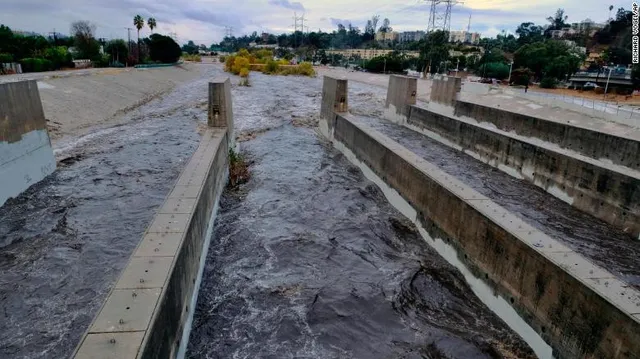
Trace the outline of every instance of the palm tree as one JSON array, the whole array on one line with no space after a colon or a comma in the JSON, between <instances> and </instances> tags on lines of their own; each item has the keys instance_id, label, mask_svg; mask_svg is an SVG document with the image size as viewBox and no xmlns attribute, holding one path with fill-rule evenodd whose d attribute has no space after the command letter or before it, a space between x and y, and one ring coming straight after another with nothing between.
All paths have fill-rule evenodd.
<instances>
[{"instance_id":1,"label":"palm tree","mask_svg":"<svg viewBox=\"0 0 640 359\"><path fill-rule=\"evenodd\" d=\"M614 7L615 6L611 5L609 7L609 18L607 19L611 20L611 11L612 11Z\"/></svg>"},{"instance_id":2,"label":"palm tree","mask_svg":"<svg viewBox=\"0 0 640 359\"><path fill-rule=\"evenodd\" d=\"M143 28L145 23L143 18L139 15L136 15L133 20L133 23L136 28L137 28L138 36L138 63L140 60L140 38L139 34L141 29Z\"/></svg>"},{"instance_id":3,"label":"palm tree","mask_svg":"<svg viewBox=\"0 0 640 359\"><path fill-rule=\"evenodd\" d=\"M149 27L152 32L153 30L153 29L157 27L157 24L155 18L150 17L147 22L148 26Z\"/></svg>"}]
</instances>

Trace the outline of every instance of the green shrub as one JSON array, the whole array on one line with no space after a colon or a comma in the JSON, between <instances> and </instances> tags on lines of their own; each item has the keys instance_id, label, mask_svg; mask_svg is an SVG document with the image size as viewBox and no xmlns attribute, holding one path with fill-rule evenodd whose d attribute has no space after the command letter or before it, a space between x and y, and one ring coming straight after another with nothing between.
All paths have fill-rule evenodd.
<instances>
[{"instance_id":1,"label":"green shrub","mask_svg":"<svg viewBox=\"0 0 640 359\"><path fill-rule=\"evenodd\" d=\"M158 34L153 34L149 36L149 56L152 61L160 63L173 63L177 62L182 54L180 47L171 37L165 36Z\"/></svg>"},{"instance_id":2,"label":"green shrub","mask_svg":"<svg viewBox=\"0 0 640 359\"><path fill-rule=\"evenodd\" d=\"M280 67L279 63L273 60L269 60L264 67L264 73L269 74L275 74L279 72L280 68Z\"/></svg>"},{"instance_id":3,"label":"green shrub","mask_svg":"<svg viewBox=\"0 0 640 359\"><path fill-rule=\"evenodd\" d=\"M227 72L231 72L236 58L234 55L230 55L232 56L228 56L225 61L225 66L224 70Z\"/></svg>"},{"instance_id":4,"label":"green shrub","mask_svg":"<svg viewBox=\"0 0 640 359\"><path fill-rule=\"evenodd\" d=\"M540 87L543 88L549 88L551 89L556 88L557 82L557 80L553 77L543 77L540 83Z\"/></svg>"},{"instance_id":5,"label":"green shrub","mask_svg":"<svg viewBox=\"0 0 640 359\"><path fill-rule=\"evenodd\" d=\"M13 56L12 54L4 53L0 53L0 64L7 63L12 63L13 61Z\"/></svg>"},{"instance_id":6,"label":"green shrub","mask_svg":"<svg viewBox=\"0 0 640 359\"><path fill-rule=\"evenodd\" d=\"M71 67L71 61L72 57L68 52L67 48L63 46L57 46L49 48L44 51L44 57L52 62L53 69L59 69L63 67Z\"/></svg>"},{"instance_id":7,"label":"green shrub","mask_svg":"<svg viewBox=\"0 0 640 359\"><path fill-rule=\"evenodd\" d=\"M312 64L308 62L303 62L298 66L302 75L311 77L315 76L315 71Z\"/></svg>"},{"instance_id":8,"label":"green shrub","mask_svg":"<svg viewBox=\"0 0 640 359\"><path fill-rule=\"evenodd\" d=\"M49 71L53 69L53 65L51 61L46 59L38 58L23 58L20 62L23 72L38 72Z\"/></svg>"},{"instance_id":9,"label":"green shrub","mask_svg":"<svg viewBox=\"0 0 640 359\"><path fill-rule=\"evenodd\" d=\"M530 79L533 74L528 68L520 68L513 70L511 76L511 83L517 85L525 86L529 83Z\"/></svg>"},{"instance_id":10,"label":"green shrub","mask_svg":"<svg viewBox=\"0 0 640 359\"><path fill-rule=\"evenodd\" d=\"M96 68L100 68L109 67L110 63L110 56L106 54L102 54L104 55L98 55L91 59L92 65L92 66Z\"/></svg>"},{"instance_id":11,"label":"green shrub","mask_svg":"<svg viewBox=\"0 0 640 359\"><path fill-rule=\"evenodd\" d=\"M509 65L499 62L492 62L490 63L481 65L476 73L477 74L482 76L486 78L505 79L509 76Z\"/></svg>"},{"instance_id":12,"label":"green shrub","mask_svg":"<svg viewBox=\"0 0 640 359\"><path fill-rule=\"evenodd\" d=\"M239 75L240 73L243 69L247 69L248 70L250 66L250 62L248 58L244 57L236 57L234 60L233 65L231 68L231 72L236 75Z\"/></svg>"},{"instance_id":13,"label":"green shrub","mask_svg":"<svg viewBox=\"0 0 640 359\"><path fill-rule=\"evenodd\" d=\"M219 56L219 62L224 63L226 62L226 56Z\"/></svg>"},{"instance_id":14,"label":"green shrub","mask_svg":"<svg viewBox=\"0 0 640 359\"><path fill-rule=\"evenodd\" d=\"M201 62L201 56L197 54L192 55L188 54L183 55L183 57L184 61Z\"/></svg>"}]
</instances>

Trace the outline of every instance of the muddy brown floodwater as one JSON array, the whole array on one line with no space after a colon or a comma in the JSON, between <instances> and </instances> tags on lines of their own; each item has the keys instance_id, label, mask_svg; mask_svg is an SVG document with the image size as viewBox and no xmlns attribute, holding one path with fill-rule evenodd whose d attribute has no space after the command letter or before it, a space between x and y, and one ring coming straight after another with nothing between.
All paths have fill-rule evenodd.
<instances>
[{"instance_id":1,"label":"muddy brown floodwater","mask_svg":"<svg viewBox=\"0 0 640 359\"><path fill-rule=\"evenodd\" d=\"M250 162L251 180L236 191L226 191L222 198L200 290L187 352L187 358L521 358L535 357L531 349L474 295L461 274L436 253L418 234L415 227L387 202L382 192L313 129L319 111L321 79L270 77L251 73L251 88L233 88L237 124L244 132L241 149Z\"/></svg>"}]
</instances>

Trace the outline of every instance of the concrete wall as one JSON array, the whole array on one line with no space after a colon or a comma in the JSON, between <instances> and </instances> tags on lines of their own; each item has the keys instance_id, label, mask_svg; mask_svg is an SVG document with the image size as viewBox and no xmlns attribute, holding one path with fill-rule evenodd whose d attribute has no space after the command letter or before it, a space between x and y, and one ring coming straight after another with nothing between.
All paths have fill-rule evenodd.
<instances>
[{"instance_id":1,"label":"concrete wall","mask_svg":"<svg viewBox=\"0 0 640 359\"><path fill-rule=\"evenodd\" d=\"M408 124L438 135L468 153L512 175L529 181L577 208L620 228L634 238L640 238L640 178L632 171L623 172L613 167L604 167L597 161L573 156L569 153L557 151L542 143L529 141L477 125L462 118L454 118L439 114L417 106L412 106Z\"/></svg>"},{"instance_id":2,"label":"concrete wall","mask_svg":"<svg viewBox=\"0 0 640 359\"><path fill-rule=\"evenodd\" d=\"M432 88L430 96L430 101L450 106L454 105L461 90L461 78L441 75L434 75L432 82Z\"/></svg>"},{"instance_id":3,"label":"concrete wall","mask_svg":"<svg viewBox=\"0 0 640 359\"><path fill-rule=\"evenodd\" d=\"M490 283L553 348L557 358L633 358L640 352L640 322L638 316L640 301L640 292L627 288L610 273L588 262L565 246L533 228L472 189L461 183L382 134L359 123L349 115L333 114L323 120L330 138L349 149L377 175L398 192L418 213L418 219L434 238L444 238L455 247L461 260L481 278Z\"/></svg>"},{"instance_id":4,"label":"concrete wall","mask_svg":"<svg viewBox=\"0 0 640 359\"><path fill-rule=\"evenodd\" d=\"M227 182L229 170L228 151L231 144L228 127L208 128L204 133L198 148L191 158L133 254L128 264L74 353L73 359L94 358L175 358L185 337L188 338L189 327L209 240L219 200ZM224 89L224 82L221 86L216 88Z\"/></svg>"},{"instance_id":5,"label":"concrete wall","mask_svg":"<svg viewBox=\"0 0 640 359\"><path fill-rule=\"evenodd\" d=\"M56 164L47 130L45 117L36 81L24 81L12 83L0 84L0 184L0 206L9 198L16 196L54 171Z\"/></svg>"},{"instance_id":6,"label":"concrete wall","mask_svg":"<svg viewBox=\"0 0 640 359\"><path fill-rule=\"evenodd\" d=\"M455 116L468 116L480 122L488 122L493 124L498 128L508 132L512 131L522 136L535 137L548 142L554 143L562 147L596 159L605 159L617 164L640 170L640 142L634 139L618 136L552 120L545 119L513 112L472 102L458 100L455 105Z\"/></svg>"},{"instance_id":7,"label":"concrete wall","mask_svg":"<svg viewBox=\"0 0 640 359\"><path fill-rule=\"evenodd\" d=\"M348 107L347 79L338 79L325 76L323 80L323 94L321 108L321 117L329 116L333 113L338 113L345 112Z\"/></svg>"},{"instance_id":8,"label":"concrete wall","mask_svg":"<svg viewBox=\"0 0 640 359\"><path fill-rule=\"evenodd\" d=\"M417 79L411 77L395 75L390 75L385 108L385 118L393 122L404 123L408 117L410 112L410 105L416 105L417 87Z\"/></svg>"}]
</instances>

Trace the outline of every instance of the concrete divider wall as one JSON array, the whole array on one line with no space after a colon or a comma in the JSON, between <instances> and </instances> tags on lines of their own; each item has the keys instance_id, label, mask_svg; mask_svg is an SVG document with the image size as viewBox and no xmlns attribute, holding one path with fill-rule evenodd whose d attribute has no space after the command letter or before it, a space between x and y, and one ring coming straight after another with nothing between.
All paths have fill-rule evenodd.
<instances>
[{"instance_id":1,"label":"concrete divider wall","mask_svg":"<svg viewBox=\"0 0 640 359\"><path fill-rule=\"evenodd\" d=\"M640 141L580 127L574 125L517 113L472 102L458 100L455 105L455 116L468 116L480 122L488 122L493 124L498 128L505 131L513 131L521 136L534 137L557 144L563 148L569 149L593 158L610 160L614 163L636 169L640 169Z\"/></svg>"},{"instance_id":2,"label":"concrete divider wall","mask_svg":"<svg viewBox=\"0 0 640 359\"><path fill-rule=\"evenodd\" d=\"M557 358L633 358L640 352L639 293L618 280L611 274L588 262L565 246L531 227L492 202L380 133L358 122L349 115L335 114L327 118L327 127L332 138L342 144L394 189L418 211L419 219L434 238L443 236L453 244L462 260L480 277L493 284L500 294L512 303L521 315L553 348Z\"/></svg>"},{"instance_id":3,"label":"concrete divider wall","mask_svg":"<svg viewBox=\"0 0 640 359\"><path fill-rule=\"evenodd\" d=\"M229 149L232 143L229 137L233 127L232 116L224 116L225 122L218 121L203 134L200 144L181 174L162 207L158 211L117 282L76 349L73 359L96 358L176 358L184 338L188 338L189 327L210 236L219 200L227 182L229 170ZM221 91L231 91L222 81L215 88ZM222 96L213 95L231 102L230 92ZM227 109L226 102L221 104Z\"/></svg>"},{"instance_id":4,"label":"concrete divider wall","mask_svg":"<svg viewBox=\"0 0 640 359\"><path fill-rule=\"evenodd\" d=\"M0 84L0 206L9 198L14 197L55 171L56 164L46 126L46 121L36 81L25 81L20 82Z\"/></svg>"},{"instance_id":5,"label":"concrete divider wall","mask_svg":"<svg viewBox=\"0 0 640 359\"><path fill-rule=\"evenodd\" d=\"M553 150L535 142L530 142L468 122L461 118L453 118L416 106L412 106L408 124L438 135L469 153L490 164L503 170L511 175L522 178L533 183L566 202L581 210L620 228L634 238L640 238L640 179L629 171L621 173L613 168L599 166L597 161L586 158L579 158Z\"/></svg>"},{"instance_id":6,"label":"concrete divider wall","mask_svg":"<svg viewBox=\"0 0 640 359\"><path fill-rule=\"evenodd\" d=\"M430 101L450 106L454 105L461 90L461 78L457 77L440 75L435 75L433 79L432 88L430 95Z\"/></svg>"}]
</instances>

